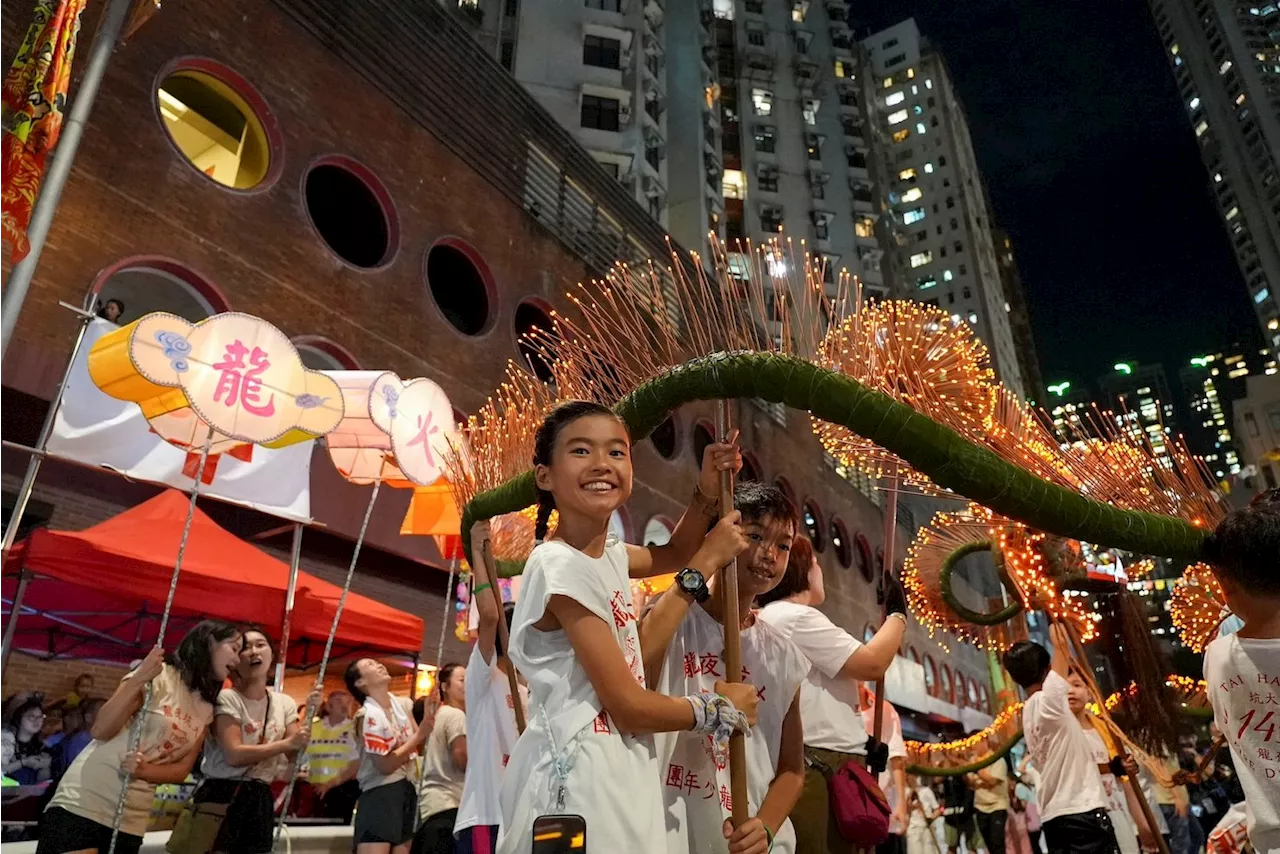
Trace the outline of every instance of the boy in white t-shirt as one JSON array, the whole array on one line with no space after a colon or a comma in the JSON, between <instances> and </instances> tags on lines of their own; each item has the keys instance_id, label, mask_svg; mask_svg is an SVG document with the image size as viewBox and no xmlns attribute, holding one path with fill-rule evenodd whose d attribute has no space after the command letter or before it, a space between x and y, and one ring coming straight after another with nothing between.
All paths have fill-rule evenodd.
<instances>
[{"instance_id":1,"label":"boy in white t-shirt","mask_svg":"<svg viewBox=\"0 0 1280 854\"><path fill-rule=\"evenodd\" d=\"M1004 654L1003 663L1010 675L1028 694L1022 713L1023 727L1028 749L1041 775L1036 793L1044 836L1051 854L1110 854L1117 850L1117 842L1107 810L1107 800L1097 768L1092 759L1091 745L1069 706L1069 638L1064 626L1055 624L1049 629L1054 648L1052 657L1042 645L1028 641L1017 642Z\"/></svg>"},{"instance_id":2,"label":"boy in white t-shirt","mask_svg":"<svg viewBox=\"0 0 1280 854\"><path fill-rule=\"evenodd\" d=\"M1246 800L1248 836L1256 852L1280 850L1280 490L1272 490L1254 501L1253 506L1229 514L1206 540L1201 555L1210 564L1232 611L1244 624L1235 634L1222 636L1210 643L1204 652L1204 673L1217 727L1226 738Z\"/></svg>"},{"instance_id":3,"label":"boy in white t-shirt","mask_svg":"<svg viewBox=\"0 0 1280 854\"><path fill-rule=\"evenodd\" d=\"M795 851L795 835L788 817L802 790L805 773L799 691L811 665L795 644L750 609L755 597L776 587L785 572L798 521L794 506L777 487L749 481L738 486L733 499L748 546L737 560L742 666L741 678L757 687L758 719L745 740L750 818L735 830L729 820L732 804L727 756L715 748L710 736L687 732L660 733L656 737L662 780L668 854L765 850L785 854ZM677 574L675 583L641 621L640 631L646 677L663 694L679 696L713 690L717 680L725 678L723 610L719 573L708 582L697 570L688 568Z\"/></svg>"}]
</instances>

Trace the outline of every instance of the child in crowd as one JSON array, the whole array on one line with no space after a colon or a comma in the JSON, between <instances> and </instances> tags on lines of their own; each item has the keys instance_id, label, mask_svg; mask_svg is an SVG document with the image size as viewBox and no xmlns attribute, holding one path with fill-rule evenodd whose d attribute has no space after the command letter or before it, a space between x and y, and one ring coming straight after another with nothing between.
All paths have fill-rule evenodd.
<instances>
[{"instance_id":1,"label":"child in crowd","mask_svg":"<svg viewBox=\"0 0 1280 854\"><path fill-rule=\"evenodd\" d=\"M811 666L797 647L750 610L756 597L776 587L785 572L798 521L795 507L777 487L748 481L738 486L733 499L748 545L736 563L741 634L742 678L756 685L759 696L758 719L746 741L749 819L736 829L732 827L727 757L710 736L690 733L662 733L657 738L664 798L668 854L699 854L703 852L760 851L789 854L795 850L795 835L788 817L802 789L805 769L798 691ZM646 678L664 694L675 696L711 691L719 678L725 677L723 579L718 574L706 580L699 570L686 567L640 624Z\"/></svg>"},{"instance_id":2,"label":"child in crowd","mask_svg":"<svg viewBox=\"0 0 1280 854\"><path fill-rule=\"evenodd\" d=\"M538 501L536 539L546 538L551 511L560 513L554 537L536 546L526 563L512 623L510 656L529 684L532 716L512 753L501 788L502 824L496 849L503 854L527 854L533 848L533 826L539 815L572 814L585 818L590 850L615 854L648 854L665 834L658 762L653 733L689 730L726 740L733 730L745 730L755 722L758 699L753 685L715 682L715 692L674 698L648 691L629 580L693 567L707 577L746 548L736 512L727 513L708 535L707 523L720 513L715 496L721 472L742 466L736 446L716 442L706 449L697 491L666 546L632 547L608 535L611 515L629 499L632 489L631 439L624 423L608 408L591 402L573 401L561 404L546 417L535 437L534 470Z\"/></svg>"},{"instance_id":3,"label":"child in crowd","mask_svg":"<svg viewBox=\"0 0 1280 854\"><path fill-rule=\"evenodd\" d=\"M472 527L473 555L476 555L472 601L477 604L478 634L467 665L466 695L467 771L454 829L459 851L477 854L493 854L501 821L500 789L506 766L518 736L508 673L513 666L501 644L498 634L498 620L504 619L510 631L514 606L508 603L501 612L492 593L485 562L478 558L491 535L488 522ZM518 693L522 708L527 707L528 690L521 684Z\"/></svg>"},{"instance_id":4,"label":"child in crowd","mask_svg":"<svg viewBox=\"0 0 1280 854\"><path fill-rule=\"evenodd\" d=\"M1044 834L1050 854L1111 854L1116 848L1116 840L1108 814L1106 797L1087 737L1069 707L1068 652L1070 641L1066 628L1056 622L1049 630L1054 649L1052 657L1044 647L1029 641L1020 641L1006 651L1003 660L1006 671L1028 694L1022 713L1023 727L1028 749L1040 774L1037 796Z\"/></svg>"},{"instance_id":5,"label":"child in crowd","mask_svg":"<svg viewBox=\"0 0 1280 854\"><path fill-rule=\"evenodd\" d=\"M1211 565L1230 608L1244 623L1236 633L1220 637L1209 644L1204 653L1204 673L1216 725L1226 738L1247 803L1249 839L1257 852L1280 850L1280 731L1280 598L1280 491L1273 490L1252 506L1229 514L1204 542L1203 557Z\"/></svg>"},{"instance_id":6,"label":"child in crowd","mask_svg":"<svg viewBox=\"0 0 1280 854\"><path fill-rule=\"evenodd\" d=\"M937 799L930 787L922 782L912 774L908 779L908 820L906 836L906 854L938 854L938 844L931 824L941 813Z\"/></svg>"}]
</instances>

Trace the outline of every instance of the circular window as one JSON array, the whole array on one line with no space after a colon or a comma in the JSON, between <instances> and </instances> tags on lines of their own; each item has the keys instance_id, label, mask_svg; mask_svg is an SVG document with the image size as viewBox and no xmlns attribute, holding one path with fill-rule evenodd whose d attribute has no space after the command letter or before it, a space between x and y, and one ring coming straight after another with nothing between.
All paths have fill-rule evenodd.
<instances>
[{"instance_id":1,"label":"circular window","mask_svg":"<svg viewBox=\"0 0 1280 854\"><path fill-rule=\"evenodd\" d=\"M868 538L863 534L859 533L855 538L855 554L858 571L866 582L873 582L873 564L872 551Z\"/></svg>"},{"instance_id":2,"label":"circular window","mask_svg":"<svg viewBox=\"0 0 1280 854\"><path fill-rule=\"evenodd\" d=\"M739 478L740 481L749 481L758 483L762 482L759 463L757 458L753 454L747 453L743 453L743 463Z\"/></svg>"},{"instance_id":3,"label":"circular window","mask_svg":"<svg viewBox=\"0 0 1280 854\"><path fill-rule=\"evenodd\" d=\"M193 59L183 61L162 79L156 89L156 104L163 125L171 141L187 162L212 181L232 189L247 190L273 182L279 173L279 158L272 155L281 149L280 136L262 98L242 77L224 66L209 60Z\"/></svg>"},{"instance_id":4,"label":"circular window","mask_svg":"<svg viewBox=\"0 0 1280 854\"><path fill-rule=\"evenodd\" d=\"M360 269L378 268L390 263L399 245L398 225L388 192L370 170L350 158L334 156L324 158L313 164L304 177L303 196L312 225L328 247L345 262Z\"/></svg>"},{"instance_id":5,"label":"circular window","mask_svg":"<svg viewBox=\"0 0 1280 854\"><path fill-rule=\"evenodd\" d=\"M924 674L927 693L931 695L936 696L937 683L938 679L937 667L931 656L927 653L924 658Z\"/></svg>"},{"instance_id":6,"label":"circular window","mask_svg":"<svg viewBox=\"0 0 1280 854\"><path fill-rule=\"evenodd\" d=\"M985 686L979 686L979 697L980 709L985 712L990 713L990 702L988 690Z\"/></svg>"},{"instance_id":7,"label":"circular window","mask_svg":"<svg viewBox=\"0 0 1280 854\"><path fill-rule=\"evenodd\" d=\"M674 414L665 420L652 431L649 438L655 449L664 459L673 459L678 453L678 428Z\"/></svg>"},{"instance_id":8,"label":"circular window","mask_svg":"<svg viewBox=\"0 0 1280 854\"><path fill-rule=\"evenodd\" d=\"M646 523L644 531L644 546L663 546L669 542L673 531L673 524L663 516L654 516Z\"/></svg>"},{"instance_id":9,"label":"circular window","mask_svg":"<svg viewBox=\"0 0 1280 854\"><path fill-rule=\"evenodd\" d=\"M426 261L426 276L432 298L447 321L460 332L469 336L479 335L488 329L496 298L496 291L491 274L478 252L464 242L450 238L436 242L428 251Z\"/></svg>"},{"instance_id":10,"label":"circular window","mask_svg":"<svg viewBox=\"0 0 1280 854\"><path fill-rule=\"evenodd\" d=\"M536 376L544 382L551 382L554 378L551 363L543 351L554 340L554 324L548 312L537 301L527 300L515 307L514 324L517 340L517 346L526 363Z\"/></svg>"},{"instance_id":11,"label":"circular window","mask_svg":"<svg viewBox=\"0 0 1280 854\"><path fill-rule=\"evenodd\" d=\"M944 663L941 668L940 677L941 698L948 702L954 702L953 688L951 671L949 665Z\"/></svg>"},{"instance_id":12,"label":"circular window","mask_svg":"<svg viewBox=\"0 0 1280 854\"><path fill-rule=\"evenodd\" d=\"M838 562L842 568L849 569L853 562L853 548L848 535L847 530L843 522L837 518L833 518L830 525L830 537Z\"/></svg>"},{"instance_id":13,"label":"circular window","mask_svg":"<svg viewBox=\"0 0 1280 854\"><path fill-rule=\"evenodd\" d=\"M695 426L693 432L693 450L696 461L700 464L703 458L704 452L709 445L714 443L714 435L713 430L710 424L704 421L699 421Z\"/></svg>"},{"instance_id":14,"label":"circular window","mask_svg":"<svg viewBox=\"0 0 1280 854\"><path fill-rule=\"evenodd\" d=\"M304 335L291 340L295 347L304 366L314 370L357 370L359 366L353 356L339 345L320 336Z\"/></svg>"},{"instance_id":15,"label":"circular window","mask_svg":"<svg viewBox=\"0 0 1280 854\"><path fill-rule=\"evenodd\" d=\"M804 504L802 511L802 520L807 534L813 545L815 552L822 553L825 549L825 539L820 511L811 500Z\"/></svg>"},{"instance_id":16,"label":"circular window","mask_svg":"<svg viewBox=\"0 0 1280 854\"><path fill-rule=\"evenodd\" d=\"M122 261L101 272L95 289L101 313L106 317L107 303L116 302L114 322L121 326L152 312L169 312L194 323L230 308L224 297L210 281L183 265L169 259L150 256L137 256Z\"/></svg>"}]
</instances>

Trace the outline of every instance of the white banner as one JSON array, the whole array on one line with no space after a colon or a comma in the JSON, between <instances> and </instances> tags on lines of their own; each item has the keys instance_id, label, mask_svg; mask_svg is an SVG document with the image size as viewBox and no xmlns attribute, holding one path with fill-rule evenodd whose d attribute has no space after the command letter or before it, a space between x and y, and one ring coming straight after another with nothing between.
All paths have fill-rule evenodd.
<instances>
[{"instance_id":1,"label":"white banner","mask_svg":"<svg viewBox=\"0 0 1280 854\"><path fill-rule=\"evenodd\" d=\"M155 435L136 403L117 400L100 391L88 376L87 359L93 344L117 326L101 318L92 320L74 364L47 448L49 455L119 472L130 478L190 490L194 481L183 469L193 471L199 460L188 460L188 453ZM310 466L313 442L302 442L278 450L254 446L250 462L244 462L226 454L218 457L214 481L201 487L201 493L254 508L270 514L297 521L310 521Z\"/></svg>"}]
</instances>

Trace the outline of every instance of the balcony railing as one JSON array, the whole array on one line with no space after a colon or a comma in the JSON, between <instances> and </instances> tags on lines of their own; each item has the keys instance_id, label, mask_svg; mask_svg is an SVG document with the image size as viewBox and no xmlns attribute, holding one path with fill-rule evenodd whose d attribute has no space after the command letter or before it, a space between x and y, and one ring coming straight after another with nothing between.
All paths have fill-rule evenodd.
<instances>
[{"instance_id":1,"label":"balcony railing","mask_svg":"<svg viewBox=\"0 0 1280 854\"><path fill-rule=\"evenodd\" d=\"M476 42L457 15L434 3L407 4L396 0L275 0L275 5L387 98L391 106L404 112L515 204L522 206L562 244L597 273L603 273L618 259L638 260L639 254L665 262L668 257L666 232L622 185L600 167L585 149Z\"/></svg>"}]
</instances>

